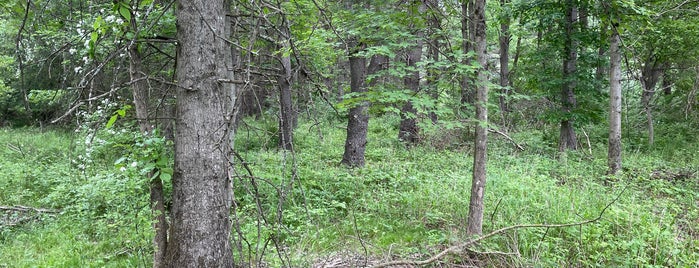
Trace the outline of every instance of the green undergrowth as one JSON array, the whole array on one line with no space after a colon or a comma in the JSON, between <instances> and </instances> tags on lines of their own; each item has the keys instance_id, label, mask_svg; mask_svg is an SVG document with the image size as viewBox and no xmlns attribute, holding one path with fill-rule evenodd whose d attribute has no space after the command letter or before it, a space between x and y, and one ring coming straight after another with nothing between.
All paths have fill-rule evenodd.
<instances>
[{"instance_id":1,"label":"green undergrowth","mask_svg":"<svg viewBox=\"0 0 699 268\"><path fill-rule=\"evenodd\" d=\"M276 150L276 122L246 120L238 130L235 148L246 164L236 163L237 178L233 183L236 202L233 242L237 262L264 263L269 267L309 267L320 260L341 254L368 255L375 259L424 259L448 247L469 240L465 233L471 184L472 148L468 129L431 129L426 135L430 140L409 148L397 140L398 117L386 116L371 120L366 155L367 167L350 169L341 165L346 123L332 120L320 123L301 121L295 133L294 153ZM624 170L617 176L606 176L606 142L603 128L587 127L590 139L578 152L559 153L542 130L514 132L509 135L526 150L520 151L501 135L490 134L487 183L485 198L484 233L517 224L556 224L580 222L602 216L599 220L587 224L561 228L520 228L491 237L470 248L471 253L446 256L446 262L498 267L694 267L699 265L699 156L699 141L679 135L659 137L654 148L637 145L635 137L625 139ZM143 177L144 163L154 156L138 154L140 143L127 144L140 138L123 131L103 130L96 134L26 129L0 129L0 205L37 207L61 211L57 213L11 213L4 210L0 216L0 267L150 267L152 251L147 181Z\"/></svg>"}]
</instances>

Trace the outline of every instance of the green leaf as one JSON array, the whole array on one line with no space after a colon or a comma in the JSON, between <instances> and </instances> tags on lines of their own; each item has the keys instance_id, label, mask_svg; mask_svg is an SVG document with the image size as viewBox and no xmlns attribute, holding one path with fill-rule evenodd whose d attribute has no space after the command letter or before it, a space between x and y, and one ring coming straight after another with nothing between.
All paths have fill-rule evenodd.
<instances>
[{"instance_id":1,"label":"green leaf","mask_svg":"<svg viewBox=\"0 0 699 268\"><path fill-rule=\"evenodd\" d=\"M131 21L131 13L130 9L127 4L122 2L121 4L120 2L119 13L125 20L127 22Z\"/></svg>"},{"instance_id":2,"label":"green leaf","mask_svg":"<svg viewBox=\"0 0 699 268\"><path fill-rule=\"evenodd\" d=\"M111 116L106 125L106 128L111 128L116 121L118 117L118 114L114 114L116 115Z\"/></svg>"}]
</instances>

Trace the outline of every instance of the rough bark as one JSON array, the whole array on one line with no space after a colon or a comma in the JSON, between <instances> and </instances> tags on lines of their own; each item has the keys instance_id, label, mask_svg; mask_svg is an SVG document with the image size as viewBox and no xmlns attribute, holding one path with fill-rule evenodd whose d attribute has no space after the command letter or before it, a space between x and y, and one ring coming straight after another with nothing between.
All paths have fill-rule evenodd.
<instances>
[{"instance_id":1,"label":"rough bark","mask_svg":"<svg viewBox=\"0 0 699 268\"><path fill-rule=\"evenodd\" d=\"M620 38L617 31L614 27L610 40L610 108L609 123L610 127L608 145L608 174L615 174L620 170L622 165L621 146L621 111L622 107L621 84L621 65L620 42Z\"/></svg>"},{"instance_id":2,"label":"rough bark","mask_svg":"<svg viewBox=\"0 0 699 268\"><path fill-rule=\"evenodd\" d=\"M421 61L423 46L423 36L422 29L414 29L416 32L416 43L408 50L406 57L406 66L411 69L415 69L416 70L411 72L403 79L406 87L407 88L416 93L420 90L420 75L417 69L417 62ZM419 142L419 127L417 123L417 110L413 105L411 101L407 101L403 106L401 110L401 119L399 127L399 132L398 139L409 144L413 144ZM420 4L419 12L424 12L425 8L424 4Z\"/></svg>"},{"instance_id":3,"label":"rough bark","mask_svg":"<svg viewBox=\"0 0 699 268\"><path fill-rule=\"evenodd\" d=\"M653 113L652 100L655 94L656 89L656 85L662 73L662 68L657 60L652 55L646 61L641 71L641 84L643 88L641 99L641 103L645 113L648 131L648 142L649 146L653 146L654 142L654 132Z\"/></svg>"},{"instance_id":4,"label":"rough bark","mask_svg":"<svg viewBox=\"0 0 699 268\"><path fill-rule=\"evenodd\" d=\"M509 14L503 14L501 19L499 40L500 68L500 86L501 90L499 98L499 106L502 118L503 125L508 126L509 122L508 116L509 110L509 105L507 100L510 93L509 70L509 60L510 34L509 28L510 26L510 21ZM509 0L500 0L501 10L505 10Z\"/></svg>"},{"instance_id":5,"label":"rough bark","mask_svg":"<svg viewBox=\"0 0 699 268\"><path fill-rule=\"evenodd\" d=\"M138 46L135 40L131 40L128 48L129 58L129 71L134 107L135 112L140 131L145 135L152 135L153 131L153 127L149 119L149 110L148 103L150 98L148 85L145 73L143 72L141 56L138 50ZM153 261L153 267L158 268L163 266L167 244L167 232L168 226L164 201L164 194L162 181L158 176L150 181L150 201L151 211L154 218L153 225L154 232L153 243L154 248ZM136 15L131 14L130 28L137 32ZM148 177L151 177L152 172L149 172Z\"/></svg>"},{"instance_id":6,"label":"rough bark","mask_svg":"<svg viewBox=\"0 0 699 268\"><path fill-rule=\"evenodd\" d=\"M576 86L577 56L577 46L575 21L578 17L578 13L575 1L567 0L564 25L566 33L565 38L563 68L563 84L561 93L562 103L562 111L564 115L564 119L560 123L560 128L559 151L572 150L577 150L577 139L574 127L574 121L571 115L577 104L574 92Z\"/></svg>"},{"instance_id":7,"label":"rough bark","mask_svg":"<svg viewBox=\"0 0 699 268\"><path fill-rule=\"evenodd\" d=\"M463 0L461 6L462 10L461 15L462 52L464 54L464 58L462 62L463 65L471 65L472 59L468 55L473 49L474 36L473 33L473 0ZM473 76L469 73L463 75L460 82L461 84L461 103L463 107L474 104L475 100L475 94Z\"/></svg>"},{"instance_id":8,"label":"rough bark","mask_svg":"<svg viewBox=\"0 0 699 268\"><path fill-rule=\"evenodd\" d=\"M295 118L295 114L292 105L291 80L291 60L289 51L290 47L290 36L287 28L282 32L286 35L282 41L281 50L285 52L280 56L281 68L281 72L278 78L279 93L280 99L280 120L279 124L280 132L280 147L285 150L293 150L293 131Z\"/></svg>"},{"instance_id":9,"label":"rough bark","mask_svg":"<svg viewBox=\"0 0 699 268\"><path fill-rule=\"evenodd\" d=\"M356 167L364 166L365 162L364 157L369 117L368 110L369 103L366 101L362 101L355 106L350 108L348 116L347 136L345 144L345 149L341 163L349 166ZM365 83L367 70L366 69L366 57L356 55L366 47L362 44L356 44L351 52L349 56L350 78L350 89L352 93L362 94L366 93L367 89Z\"/></svg>"},{"instance_id":10,"label":"rough bark","mask_svg":"<svg viewBox=\"0 0 699 268\"><path fill-rule=\"evenodd\" d=\"M487 74L484 68L487 62L486 41L485 0L475 0L474 5L475 41L475 49L478 61L481 66L477 72L478 84L476 98L476 118L477 120L472 183L469 207L467 234L472 235L481 235L484 206L483 200L485 191L486 179L487 145L487 126L488 122L487 107L488 97Z\"/></svg>"},{"instance_id":11,"label":"rough bark","mask_svg":"<svg viewBox=\"0 0 699 268\"><path fill-rule=\"evenodd\" d=\"M425 0L425 4L429 7L428 29L430 31L429 38L429 43L427 51L427 58L435 63L439 61L439 51L442 42L437 30L441 28L441 19L439 6L441 5L440 0ZM439 91L437 86L437 82L439 79L439 70L433 67L428 69L426 80L426 86L432 99L436 102L438 102L439 96ZM438 123L438 115L433 111L429 111L429 117L433 124Z\"/></svg>"},{"instance_id":12,"label":"rough bark","mask_svg":"<svg viewBox=\"0 0 699 268\"><path fill-rule=\"evenodd\" d=\"M227 157L230 151L226 105L227 89L223 81L232 79L226 66L226 50L230 49L225 41L225 9L224 0L178 0L177 7L178 64L176 69L177 87L177 110L175 138L175 164L173 180L173 196L171 216L170 240L167 247L166 258L166 267L233 267L232 251L229 239L231 227L229 219L230 207L229 199L231 190L227 174L229 166Z\"/></svg>"},{"instance_id":13,"label":"rough bark","mask_svg":"<svg viewBox=\"0 0 699 268\"><path fill-rule=\"evenodd\" d=\"M343 157L341 163L352 167L361 167L365 165L365 152L367 141L367 134L369 119L368 109L370 104L368 101L362 101L349 110L348 119L347 135ZM356 53L364 49L364 46L355 46L355 51L351 52L349 59L350 71L350 88L353 93L363 94L367 92L366 79L367 74L373 74L384 68L388 61L388 57L381 55L376 55L372 56L368 69L366 66L366 58L357 55ZM376 84L376 79L369 82L370 86Z\"/></svg>"}]
</instances>

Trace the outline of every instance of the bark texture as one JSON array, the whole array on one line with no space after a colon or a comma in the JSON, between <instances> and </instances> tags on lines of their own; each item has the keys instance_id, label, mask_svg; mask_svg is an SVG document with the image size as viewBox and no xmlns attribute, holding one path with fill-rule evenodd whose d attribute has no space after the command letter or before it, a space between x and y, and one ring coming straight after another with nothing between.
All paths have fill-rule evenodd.
<instances>
[{"instance_id":1,"label":"bark texture","mask_svg":"<svg viewBox=\"0 0 699 268\"><path fill-rule=\"evenodd\" d=\"M366 101L362 101L355 106L350 108L348 118L347 134L344 153L341 163L349 166L356 167L364 166L365 162L365 150L369 117L368 110L369 103ZM349 56L350 78L350 90L354 93L362 94L367 92L365 82L367 70L366 67L366 57L356 55L365 48L360 44L356 44L351 52Z\"/></svg>"},{"instance_id":2,"label":"bark texture","mask_svg":"<svg viewBox=\"0 0 699 268\"><path fill-rule=\"evenodd\" d=\"M510 21L509 14L504 14L500 25L499 48L500 60L499 58L500 66L500 87L501 89L499 99L499 106L503 122L503 125L508 126L509 122L508 116L509 110L508 97L510 93L509 70L509 60L510 34ZM505 10L510 0L500 0L501 9Z\"/></svg>"},{"instance_id":3,"label":"bark texture","mask_svg":"<svg viewBox=\"0 0 699 268\"><path fill-rule=\"evenodd\" d=\"M352 167L362 167L365 163L365 152L367 141L367 134L369 119L368 107L370 103L366 101L362 101L349 110L348 121L347 134L344 153L341 163ZM376 55L372 56L368 69L366 67L366 58L357 55L357 51L353 51L349 57L350 71L350 86L351 92L362 94L367 92L366 79L367 74L374 74L385 68L388 61L388 57L381 55ZM376 78L369 83L370 87L376 84ZM363 51L363 45L356 48Z\"/></svg>"},{"instance_id":4,"label":"bark texture","mask_svg":"<svg viewBox=\"0 0 699 268\"><path fill-rule=\"evenodd\" d=\"M648 142L649 146L653 146L654 142L654 126L652 101L656 91L656 86L662 73L662 67L658 60L653 56L649 56L641 70L641 82L643 89L641 99L641 103L645 113L648 131Z\"/></svg>"},{"instance_id":5,"label":"bark texture","mask_svg":"<svg viewBox=\"0 0 699 268\"><path fill-rule=\"evenodd\" d=\"M465 56L462 62L463 65L471 65L471 59L468 54L473 51L474 34L473 11L473 6L474 8L473 0L464 0L461 5L461 16L462 14L461 23L462 45L462 52ZM462 106L474 104L475 100L474 80L472 75L469 73L463 75L461 79L461 102Z\"/></svg>"},{"instance_id":6,"label":"bark texture","mask_svg":"<svg viewBox=\"0 0 699 268\"><path fill-rule=\"evenodd\" d=\"M230 80L225 58L229 47L225 41L225 7L224 0L178 0L177 7L178 62L175 74L178 82L177 95L177 110L175 138L175 164L173 180L173 201L171 215L172 222L166 256L167 267L234 267L229 237L231 228L229 219L230 207L230 186L227 173L229 166L227 157L230 151L227 114L226 107L227 88L221 80Z\"/></svg>"},{"instance_id":7,"label":"bark texture","mask_svg":"<svg viewBox=\"0 0 699 268\"><path fill-rule=\"evenodd\" d=\"M562 107L562 111L564 115L564 119L560 123L560 128L559 151L572 150L577 150L577 139L574 127L574 121L572 117L572 111L576 108L577 104L574 92L576 87L577 55L577 46L575 21L578 19L578 10L576 6L576 2L572 0L567 0L565 14L565 19L564 24L566 33L565 38L563 68L563 84L561 93Z\"/></svg>"},{"instance_id":8,"label":"bark texture","mask_svg":"<svg viewBox=\"0 0 699 268\"><path fill-rule=\"evenodd\" d=\"M280 132L280 147L285 150L293 150L293 132L295 117L295 113L293 109L291 89L291 59L288 54L281 56L281 74L279 75L278 82L280 98L280 120L279 124ZM283 51L290 49L289 44L289 39L283 41L283 45L282 47Z\"/></svg>"},{"instance_id":9,"label":"bark texture","mask_svg":"<svg viewBox=\"0 0 699 268\"><path fill-rule=\"evenodd\" d=\"M478 61L481 66L477 72L478 83L476 98L476 119L477 119L472 182L468 218L467 234L472 235L481 235L484 206L483 200L485 191L486 179L487 145L487 136L488 112L487 108L488 96L487 73L484 67L487 61L486 44L485 0L475 0L474 5L475 41L475 49Z\"/></svg>"},{"instance_id":10,"label":"bark texture","mask_svg":"<svg viewBox=\"0 0 699 268\"><path fill-rule=\"evenodd\" d=\"M417 69L417 62L421 61L423 46L423 34L422 29L415 29L415 26L411 26L416 32L416 41L406 54L406 66L414 71L410 72L404 79L405 87L416 93L420 90L420 75ZM413 105L411 101L407 101L401 109L401 119L399 127L399 132L398 139L411 145L419 141L419 127L417 123L417 110ZM424 4L420 4L419 11L421 13L425 12L426 8Z\"/></svg>"},{"instance_id":11,"label":"bark texture","mask_svg":"<svg viewBox=\"0 0 699 268\"><path fill-rule=\"evenodd\" d=\"M608 145L608 174L616 174L621 168L622 164L621 147L621 110L622 106L621 85L621 65L620 42L620 38L618 33L614 27L610 40L610 108L609 123L610 127Z\"/></svg>"}]
</instances>

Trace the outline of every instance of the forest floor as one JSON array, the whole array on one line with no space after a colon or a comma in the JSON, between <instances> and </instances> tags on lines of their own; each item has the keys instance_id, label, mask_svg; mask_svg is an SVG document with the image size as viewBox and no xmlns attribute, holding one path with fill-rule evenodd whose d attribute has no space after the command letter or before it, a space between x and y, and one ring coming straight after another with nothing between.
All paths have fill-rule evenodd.
<instances>
[{"instance_id":1,"label":"forest floor","mask_svg":"<svg viewBox=\"0 0 699 268\"><path fill-rule=\"evenodd\" d=\"M435 128L424 132L424 143L408 148L396 139L397 117L374 118L370 125L366 168L352 170L340 165L344 139L344 122L301 123L296 130L294 153L275 150L274 122L241 124L235 146L247 167L238 164L239 179L234 184L237 210L232 214L234 224L233 245L236 259L257 267L359 267L397 260L423 261L446 249L468 241L465 230L470 188L472 142L467 130ZM586 127L590 143L584 142L579 152L557 153L553 137L544 130L511 132L510 137L525 149L521 151L502 135L490 134L484 233L519 224L568 224L602 217L589 223L561 228L516 228L488 238L432 262L428 267L699 267L699 141L696 136L673 135L659 131L657 146L650 150L634 137L625 139L624 170L617 176L606 176L606 137L604 128ZM95 134L74 131L0 128L0 267L150 267L152 250L147 181L140 173L150 167L126 145L133 137L125 131L101 130Z\"/></svg>"}]
</instances>

